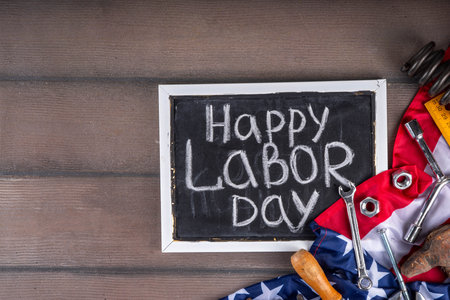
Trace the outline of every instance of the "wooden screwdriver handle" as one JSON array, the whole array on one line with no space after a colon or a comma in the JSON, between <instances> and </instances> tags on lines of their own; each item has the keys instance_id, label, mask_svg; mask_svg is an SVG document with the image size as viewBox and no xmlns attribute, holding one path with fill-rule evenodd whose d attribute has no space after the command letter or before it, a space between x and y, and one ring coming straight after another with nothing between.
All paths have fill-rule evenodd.
<instances>
[{"instance_id":1,"label":"wooden screwdriver handle","mask_svg":"<svg viewBox=\"0 0 450 300\"><path fill-rule=\"evenodd\" d=\"M322 269L315 258L307 250L301 249L291 256L291 261L292 265L298 274L310 287L314 289L322 299L327 300L339 300L343 298L331 285L325 275Z\"/></svg>"}]
</instances>

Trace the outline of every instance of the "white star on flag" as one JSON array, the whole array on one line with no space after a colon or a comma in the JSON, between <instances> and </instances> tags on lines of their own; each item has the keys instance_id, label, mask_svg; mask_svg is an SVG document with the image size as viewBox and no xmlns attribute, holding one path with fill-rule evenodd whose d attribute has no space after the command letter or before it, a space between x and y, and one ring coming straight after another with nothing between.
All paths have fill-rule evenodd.
<instances>
[{"instance_id":1,"label":"white star on flag","mask_svg":"<svg viewBox=\"0 0 450 300\"><path fill-rule=\"evenodd\" d=\"M271 290L262 282L261 284L261 288L263 293L252 300L273 300L278 299L282 300L282 299L278 294L278 292L282 289L283 285L277 287Z\"/></svg>"},{"instance_id":2,"label":"white star on flag","mask_svg":"<svg viewBox=\"0 0 450 300\"><path fill-rule=\"evenodd\" d=\"M384 289L382 288L377 288L378 286L379 280L389 274L389 272L382 272L378 270L377 264L374 259L369 270L368 269L368 274L372 281L373 285L373 286L369 291L367 297L367 299L371 299L376 296L378 296L386 299L387 295Z\"/></svg>"},{"instance_id":3,"label":"white star on flag","mask_svg":"<svg viewBox=\"0 0 450 300\"><path fill-rule=\"evenodd\" d=\"M368 274L371 279L373 283L373 286L378 286L378 281L387 275L391 273L389 272L382 272L378 270L377 264L374 259L373 261L372 259L372 263L369 270L368 269Z\"/></svg>"},{"instance_id":4,"label":"white star on flag","mask_svg":"<svg viewBox=\"0 0 450 300\"><path fill-rule=\"evenodd\" d=\"M353 249L353 246L352 241L343 235L337 235L336 237L340 239L346 243L345 249L343 255L344 256L348 253Z\"/></svg>"},{"instance_id":5,"label":"white star on flag","mask_svg":"<svg viewBox=\"0 0 450 300\"><path fill-rule=\"evenodd\" d=\"M240 289L240 290L234 293L229 295L228 298L228 300L234 300L237 295L240 294L249 295L249 293L244 289Z\"/></svg>"},{"instance_id":6,"label":"white star on flag","mask_svg":"<svg viewBox=\"0 0 450 300\"><path fill-rule=\"evenodd\" d=\"M420 287L419 292L423 295L425 299L438 299L443 296L445 295L443 294L433 293L429 291L427 286L426 283L423 282Z\"/></svg>"},{"instance_id":7,"label":"white star on flag","mask_svg":"<svg viewBox=\"0 0 450 300\"><path fill-rule=\"evenodd\" d=\"M366 299L369 300L374 298L372 297L378 296L384 299L387 299L387 295L384 289L382 288L373 287L369 289L368 294Z\"/></svg>"}]
</instances>

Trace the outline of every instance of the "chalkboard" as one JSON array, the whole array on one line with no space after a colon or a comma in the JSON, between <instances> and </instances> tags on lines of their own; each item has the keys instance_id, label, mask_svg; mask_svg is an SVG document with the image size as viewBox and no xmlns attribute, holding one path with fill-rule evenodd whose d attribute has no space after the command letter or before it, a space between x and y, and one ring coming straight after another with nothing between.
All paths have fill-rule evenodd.
<instances>
[{"instance_id":1,"label":"chalkboard","mask_svg":"<svg viewBox=\"0 0 450 300\"><path fill-rule=\"evenodd\" d=\"M258 93L241 93L168 95L169 107L169 137L170 183L170 199L172 225L171 240L177 242L204 242L215 243L233 242L310 240L315 237L307 225L324 210L340 198L337 192L339 185L347 185L349 180L357 184L376 174L377 109L376 91L362 89L355 91L285 91Z\"/></svg>"}]
</instances>

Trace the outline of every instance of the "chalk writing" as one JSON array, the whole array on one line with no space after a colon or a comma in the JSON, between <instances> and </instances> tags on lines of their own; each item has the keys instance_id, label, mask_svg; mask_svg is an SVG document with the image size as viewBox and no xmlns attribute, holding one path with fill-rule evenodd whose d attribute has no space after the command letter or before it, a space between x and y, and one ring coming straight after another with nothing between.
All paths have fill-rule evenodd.
<instances>
[{"instance_id":1,"label":"chalk writing","mask_svg":"<svg viewBox=\"0 0 450 300\"><path fill-rule=\"evenodd\" d=\"M270 240L274 238L289 239L310 238L314 235L306 225L325 209L338 199L337 185L347 185L348 180L358 183L372 175L374 170L372 96L370 92L353 93L286 93L259 95L175 96L172 103L173 147L173 181L175 237L181 240L199 240L215 238L226 239L259 239Z\"/></svg>"},{"instance_id":2,"label":"chalk writing","mask_svg":"<svg viewBox=\"0 0 450 300\"><path fill-rule=\"evenodd\" d=\"M268 142L263 144L261 162L263 173L262 182L267 189L285 184L291 174L299 184L304 185L311 183L318 177L318 164L312 149L306 145L296 145L291 152L289 162L280 158L278 146L273 141L273 135L281 131L286 124L285 115L277 110L267 110L266 115L266 131ZM209 191L216 191L224 189L225 185L238 190L248 189L251 184L251 188L258 188L259 184L248 158L246 151L242 149L229 151L228 156L223 165L222 176L217 177L215 184L207 186L194 186L192 178L192 167L193 163L191 138L186 143L186 183L188 188L196 192ZM292 190L292 200L299 213L302 217L298 225L294 226L285 211L281 196L277 195L270 195L263 201L261 209L261 216L266 225L270 227L277 227L284 221L291 232L297 232L302 227L318 200L320 194L315 190L306 206L302 203L297 193ZM324 178L326 187L330 187L331 177L333 177L342 184L347 184L348 179L341 175L338 170L352 163L354 155L353 150L347 145L340 141L332 141L325 144L324 159ZM222 143L227 143L232 139L231 132L230 104L226 104L221 107L225 121L214 121L214 112L216 108L212 105L206 105L205 114L206 142L214 143L214 127L223 129ZM252 200L246 197L238 195L233 195L233 211L232 220L233 226L238 227L246 226L255 220L258 214L258 208ZM262 139L260 130L254 115L248 114L240 114L236 119L233 127L234 136L241 141L245 141L253 135L256 142L261 143ZM294 147L294 135L301 133L307 122L305 116L301 110L289 108L288 141L290 147ZM317 143L325 129L330 109L324 107L320 122L313 111L311 105L308 105L308 112L315 124L320 126L312 139L313 143ZM230 165L234 159L239 161L246 174L246 180L239 183L234 181L230 175ZM254 212L250 217L242 221L238 221L237 212L238 201L244 201L251 204ZM302 178L299 172L299 153L305 153L309 158L311 169L309 176ZM277 220L269 220L266 215L267 206L276 199L281 213ZM330 164L329 151L334 148L339 148L345 150L345 157L343 161L334 164ZM248 121L248 130L245 134L241 133L240 124L244 119Z\"/></svg>"}]
</instances>

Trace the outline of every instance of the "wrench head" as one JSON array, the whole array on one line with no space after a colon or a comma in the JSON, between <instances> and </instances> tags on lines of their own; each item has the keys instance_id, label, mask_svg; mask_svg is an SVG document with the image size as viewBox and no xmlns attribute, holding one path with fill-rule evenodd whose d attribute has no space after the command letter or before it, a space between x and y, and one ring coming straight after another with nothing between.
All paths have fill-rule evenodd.
<instances>
[{"instance_id":1,"label":"wrench head","mask_svg":"<svg viewBox=\"0 0 450 300\"><path fill-rule=\"evenodd\" d=\"M353 196L356 190L356 188L354 184L350 181L348 181L348 184L350 188L348 191L344 191L343 187L341 186L339 186L338 190L339 194L344 200L349 198Z\"/></svg>"},{"instance_id":2,"label":"wrench head","mask_svg":"<svg viewBox=\"0 0 450 300\"><path fill-rule=\"evenodd\" d=\"M358 280L357 284L360 289L365 290L369 290L372 286L373 284L371 279L367 275L363 275L358 278Z\"/></svg>"}]
</instances>

